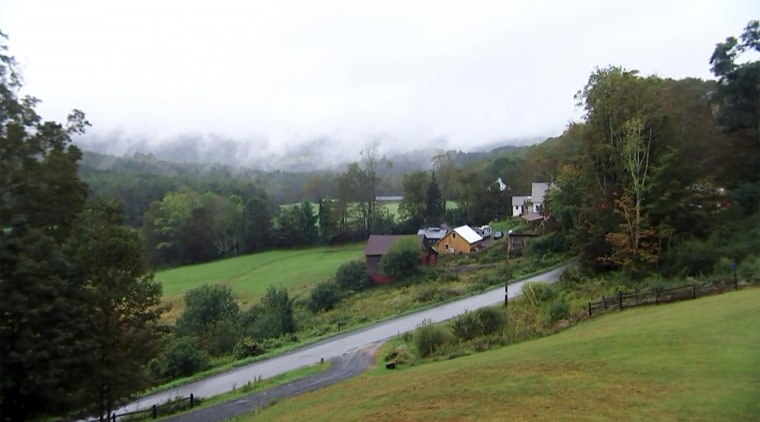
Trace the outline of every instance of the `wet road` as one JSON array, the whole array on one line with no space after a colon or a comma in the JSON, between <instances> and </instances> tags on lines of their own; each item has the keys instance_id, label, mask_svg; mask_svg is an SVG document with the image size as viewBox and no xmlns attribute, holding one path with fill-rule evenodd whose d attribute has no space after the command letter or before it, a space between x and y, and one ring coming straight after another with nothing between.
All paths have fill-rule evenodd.
<instances>
[{"instance_id":1,"label":"wet road","mask_svg":"<svg viewBox=\"0 0 760 422\"><path fill-rule=\"evenodd\" d=\"M419 323L425 319L439 322L453 318L468 310L474 310L479 308L504 302L504 288L500 287L489 291L432 308L390 320L324 340L309 346L269 359L251 364L211 377L142 398L117 411L121 413L149 407L179 396L185 397L192 393L197 397L209 397L227 392L257 378L269 378L305 366L317 363L322 359L328 360L335 357L393 337L399 334L414 330ZM535 281L556 282L566 267L566 265L510 285L508 293L510 298L521 295L523 283Z\"/></svg>"}]
</instances>

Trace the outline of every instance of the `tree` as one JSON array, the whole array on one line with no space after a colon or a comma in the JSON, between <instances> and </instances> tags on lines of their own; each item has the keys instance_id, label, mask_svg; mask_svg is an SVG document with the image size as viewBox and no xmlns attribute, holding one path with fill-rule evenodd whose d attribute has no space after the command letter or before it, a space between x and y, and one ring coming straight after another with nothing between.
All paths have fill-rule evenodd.
<instances>
[{"instance_id":1,"label":"tree","mask_svg":"<svg viewBox=\"0 0 760 422\"><path fill-rule=\"evenodd\" d=\"M441 192L436 181L435 173L433 171L425 193L425 201L424 218L428 226L431 226L440 224L445 211L445 201L442 199Z\"/></svg>"},{"instance_id":2,"label":"tree","mask_svg":"<svg viewBox=\"0 0 760 422\"><path fill-rule=\"evenodd\" d=\"M261 250L267 247L271 243L272 219L272 215L268 201L265 196L256 196L251 198L245 203L245 207L243 213L243 241L245 245L244 251L248 252L253 252Z\"/></svg>"},{"instance_id":3,"label":"tree","mask_svg":"<svg viewBox=\"0 0 760 422\"><path fill-rule=\"evenodd\" d=\"M731 187L736 186L744 182L755 182L760 180L760 60L737 64L737 60L741 54L748 52L760 53L760 22L752 20L746 26L739 40L734 37L727 38L725 42L717 44L710 61L713 73L718 79L718 85L712 100L717 106L716 121L723 131L730 135L728 139L729 160L727 164L731 170Z\"/></svg>"},{"instance_id":4,"label":"tree","mask_svg":"<svg viewBox=\"0 0 760 422\"><path fill-rule=\"evenodd\" d=\"M341 265L336 272L335 279L336 283L344 290L348 290L359 291L367 288L372 285L370 280L365 261L355 260Z\"/></svg>"},{"instance_id":5,"label":"tree","mask_svg":"<svg viewBox=\"0 0 760 422\"><path fill-rule=\"evenodd\" d=\"M247 318L252 326L253 334L255 338L262 339L278 337L284 334L295 332L296 327L293 309L293 304L287 292L284 288L276 288L271 285L268 289L259 306L254 306L251 310L247 312Z\"/></svg>"},{"instance_id":6,"label":"tree","mask_svg":"<svg viewBox=\"0 0 760 422\"><path fill-rule=\"evenodd\" d=\"M411 220L412 224L419 227L426 223L426 190L431 182L427 172L422 171L411 173L403 175L403 198L399 206L399 212L402 219Z\"/></svg>"},{"instance_id":7,"label":"tree","mask_svg":"<svg viewBox=\"0 0 760 422\"><path fill-rule=\"evenodd\" d=\"M203 348L213 355L217 355L231 351L240 336L239 324L240 312L231 289L227 286L205 284L187 292L184 298L186 306L184 312L177 320L176 327L178 335L196 337Z\"/></svg>"},{"instance_id":8,"label":"tree","mask_svg":"<svg viewBox=\"0 0 760 422\"><path fill-rule=\"evenodd\" d=\"M159 351L159 340L163 332L158 319L166 309L160 306L162 292L161 285L153 279L153 275L146 272L139 233L125 225L125 215L122 207L115 202L96 201L79 216L65 249L70 258L72 269L85 297L89 322L89 371L92 375L85 384L91 398L97 398L97 410L100 415L107 415L133 394L149 386L149 381L144 376L143 368Z\"/></svg>"},{"instance_id":9,"label":"tree","mask_svg":"<svg viewBox=\"0 0 760 422\"><path fill-rule=\"evenodd\" d=\"M402 238L393 244L385 255L381 259L380 263L383 273L395 279L403 279L411 276L415 274L419 271L419 262L421 254L421 248L418 239Z\"/></svg>"},{"instance_id":10,"label":"tree","mask_svg":"<svg viewBox=\"0 0 760 422\"><path fill-rule=\"evenodd\" d=\"M312 289L308 306L311 311L315 313L324 310L329 310L339 303L341 299L340 291L338 285L333 282L329 281L328 282L320 283Z\"/></svg>"},{"instance_id":11,"label":"tree","mask_svg":"<svg viewBox=\"0 0 760 422\"><path fill-rule=\"evenodd\" d=\"M21 78L13 58L7 54L6 37L0 32L0 165L0 316L0 414L4 420L24 420L63 414L83 406L88 398L83 392L83 381L88 375L86 341L88 334L86 302L82 290L78 288L62 248L72 229L77 215L84 207L88 187L77 176L77 164L82 152L72 144L72 136L82 133L87 125L84 114L76 110L70 114L66 126L53 122L44 122L34 109L38 101L32 97L19 98L17 94L21 87Z\"/></svg>"}]
</instances>

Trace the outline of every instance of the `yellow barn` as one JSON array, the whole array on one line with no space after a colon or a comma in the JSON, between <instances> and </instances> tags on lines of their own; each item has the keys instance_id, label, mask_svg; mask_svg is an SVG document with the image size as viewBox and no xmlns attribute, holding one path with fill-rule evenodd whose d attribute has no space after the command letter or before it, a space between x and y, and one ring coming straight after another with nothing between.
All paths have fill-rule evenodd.
<instances>
[{"instance_id":1,"label":"yellow barn","mask_svg":"<svg viewBox=\"0 0 760 422\"><path fill-rule=\"evenodd\" d=\"M438 243L438 247L439 253L444 254L448 253L453 254L469 253L478 248L483 243L483 238L470 227L465 225L454 229L445 235Z\"/></svg>"}]
</instances>

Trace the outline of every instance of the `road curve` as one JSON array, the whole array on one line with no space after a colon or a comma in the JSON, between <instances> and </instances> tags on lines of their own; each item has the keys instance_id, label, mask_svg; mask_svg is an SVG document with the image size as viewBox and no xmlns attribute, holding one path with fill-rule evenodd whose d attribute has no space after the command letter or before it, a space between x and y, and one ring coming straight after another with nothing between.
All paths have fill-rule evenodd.
<instances>
[{"instance_id":1,"label":"road curve","mask_svg":"<svg viewBox=\"0 0 760 422\"><path fill-rule=\"evenodd\" d=\"M249 394L245 396L188 413L167 418L164 422L219 422L266 407L275 401L317 390L346 379L351 378L365 371L374 361L374 354L381 343L376 343L366 348L352 351L331 359L332 364L327 371L258 392Z\"/></svg>"},{"instance_id":2,"label":"road curve","mask_svg":"<svg viewBox=\"0 0 760 422\"><path fill-rule=\"evenodd\" d=\"M265 379L312 364L317 363L322 359L328 360L364 348L406 332L414 330L421 321L428 319L434 322L441 322L455 317L466 311L504 302L504 288L500 287L479 294L421 311L378 323L370 326L333 337L285 354L237 368L227 372L144 397L121 408L115 413L122 413L147 408L155 404L159 404L175 397L186 397L192 393L197 397L208 397L224 393L258 378ZM551 283L557 281L567 265L549 271L509 285L508 297L512 298L522 294L522 287L526 282L543 281Z\"/></svg>"}]
</instances>

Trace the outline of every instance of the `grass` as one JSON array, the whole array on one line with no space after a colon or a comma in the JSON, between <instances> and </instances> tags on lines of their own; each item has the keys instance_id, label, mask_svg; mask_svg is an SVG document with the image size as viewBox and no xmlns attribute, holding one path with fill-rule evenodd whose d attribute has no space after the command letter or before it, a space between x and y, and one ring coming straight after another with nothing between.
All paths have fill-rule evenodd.
<instances>
[{"instance_id":1,"label":"grass","mask_svg":"<svg viewBox=\"0 0 760 422\"><path fill-rule=\"evenodd\" d=\"M400 202L388 202L385 201L377 203L382 206L387 210L388 210L391 215L393 215L396 221L400 221L401 215L400 217L399 208ZM459 204L455 201L448 200L446 203L446 209L457 209Z\"/></svg>"},{"instance_id":2,"label":"grass","mask_svg":"<svg viewBox=\"0 0 760 422\"><path fill-rule=\"evenodd\" d=\"M757 400L760 381L760 289L752 288L668 305L637 308L595 319L551 336L457 359L416 366L396 371L374 372L319 391L281 402L257 414L247 415L236 420L503 420L661 420L747 421L760 419L760 404ZM335 404L340 402L340 412L335 412Z\"/></svg>"},{"instance_id":3,"label":"grass","mask_svg":"<svg viewBox=\"0 0 760 422\"><path fill-rule=\"evenodd\" d=\"M205 284L222 284L230 287L244 307L260 298L270 286L284 287L291 291L298 292L313 284L331 278L341 265L352 260L363 258L364 242L351 245L338 247L319 247L295 250L281 250L264 252L202 264L182 267L156 273L155 278L162 284L164 291L164 302L172 304L172 311L164 318L169 321L174 321L184 308L184 293Z\"/></svg>"}]
</instances>

